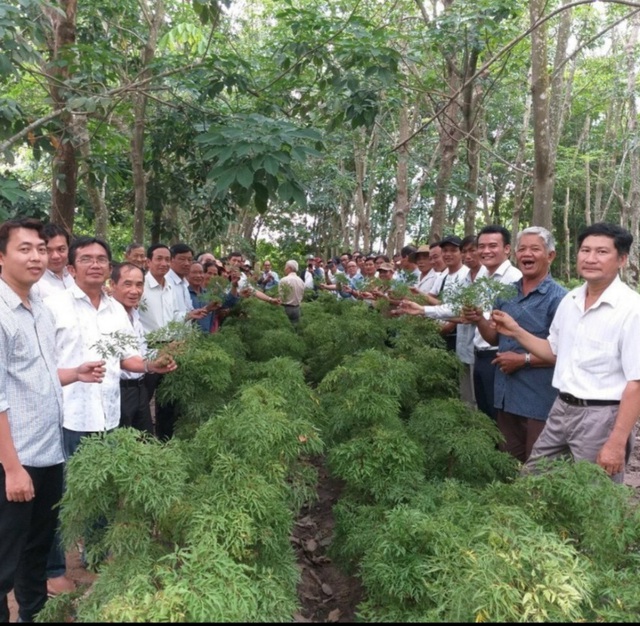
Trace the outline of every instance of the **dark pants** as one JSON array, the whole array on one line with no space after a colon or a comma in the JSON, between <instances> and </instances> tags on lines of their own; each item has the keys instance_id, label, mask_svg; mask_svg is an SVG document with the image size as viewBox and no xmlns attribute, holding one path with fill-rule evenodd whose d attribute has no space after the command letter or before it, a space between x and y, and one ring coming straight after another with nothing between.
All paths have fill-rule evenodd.
<instances>
[{"instance_id":1,"label":"dark pants","mask_svg":"<svg viewBox=\"0 0 640 626\"><path fill-rule=\"evenodd\" d=\"M494 406L494 389L495 365L492 365L491 361L496 358L497 350L476 350L474 368L473 374L474 378L474 388L477 406L479 410L483 412L495 421L496 419L496 410Z\"/></svg>"},{"instance_id":2,"label":"dark pants","mask_svg":"<svg viewBox=\"0 0 640 626\"><path fill-rule=\"evenodd\" d=\"M173 437L174 429L177 418L177 404L172 402L164 404L159 403L156 398L155 407L155 434L158 439L165 441ZM145 378L148 396L150 401L164 375L156 374L146 374Z\"/></svg>"},{"instance_id":3,"label":"dark pants","mask_svg":"<svg viewBox=\"0 0 640 626\"><path fill-rule=\"evenodd\" d=\"M300 317L300 305L288 305L284 304L284 311L287 316L292 324L296 325L299 321Z\"/></svg>"},{"instance_id":4,"label":"dark pants","mask_svg":"<svg viewBox=\"0 0 640 626\"><path fill-rule=\"evenodd\" d=\"M500 410L497 410L497 425L505 439L505 443L500 445L500 450L509 453L517 459L524 463L530 456L533 446L544 428L546 421L542 420L524 417Z\"/></svg>"},{"instance_id":5,"label":"dark pants","mask_svg":"<svg viewBox=\"0 0 640 626\"><path fill-rule=\"evenodd\" d=\"M5 474L4 469L0 465L0 622L8 622L10 617L7 599L7 595L13 587L19 608L19 618L25 622L31 622L47 601L46 576L47 559L54 537L58 515L58 509L53 507L58 503L62 495L63 473L63 463L53 466L41 468L24 467L31 477L34 485L35 495L34 499L28 502L9 502L6 497Z\"/></svg>"},{"instance_id":6,"label":"dark pants","mask_svg":"<svg viewBox=\"0 0 640 626\"><path fill-rule=\"evenodd\" d=\"M120 427L130 427L153 434L153 426L147 389L145 382L145 377L136 379L120 381L121 409Z\"/></svg>"},{"instance_id":7,"label":"dark pants","mask_svg":"<svg viewBox=\"0 0 640 626\"><path fill-rule=\"evenodd\" d=\"M47 570L47 578L55 578L66 574L66 558L64 546L62 540L59 521L56 528L55 535L48 558L46 572ZM68 460L75 453L80 444L82 439L96 433L73 431L63 427L63 443L65 454ZM63 480L63 490L65 488Z\"/></svg>"}]
</instances>

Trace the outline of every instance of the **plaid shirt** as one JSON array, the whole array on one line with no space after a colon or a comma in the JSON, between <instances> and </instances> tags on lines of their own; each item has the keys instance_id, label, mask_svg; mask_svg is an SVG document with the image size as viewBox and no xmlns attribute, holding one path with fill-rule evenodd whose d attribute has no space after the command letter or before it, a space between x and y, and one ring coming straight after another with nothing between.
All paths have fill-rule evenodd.
<instances>
[{"instance_id":1,"label":"plaid shirt","mask_svg":"<svg viewBox=\"0 0 640 626\"><path fill-rule=\"evenodd\" d=\"M31 311L24 306L19 296L0 278L0 412L6 411L13 441L20 462L23 466L46 467L58 464L64 461L62 441L62 390L58 376L54 350L55 342L55 330L52 315L35 292L30 292Z\"/></svg>"}]
</instances>

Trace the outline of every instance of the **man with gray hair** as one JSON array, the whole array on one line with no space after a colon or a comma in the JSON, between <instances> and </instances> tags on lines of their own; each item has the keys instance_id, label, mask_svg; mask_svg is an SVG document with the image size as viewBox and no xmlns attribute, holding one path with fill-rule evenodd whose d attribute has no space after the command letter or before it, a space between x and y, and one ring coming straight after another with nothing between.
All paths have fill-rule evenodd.
<instances>
[{"instance_id":1,"label":"man with gray hair","mask_svg":"<svg viewBox=\"0 0 640 626\"><path fill-rule=\"evenodd\" d=\"M514 338L498 333L481 313L477 317L477 327L484 340L491 345L498 345L498 351L492 362L496 367L494 383L494 405L497 411L497 424L506 440L501 448L523 462L527 460L535 442L545 426L547 416L557 396L557 391L552 385L554 365L527 352ZM516 240L516 260L523 277L515 283L517 294L513 299L498 302L494 309L507 312L523 328L536 337L546 339L558 306L566 294L566 290L553 280L548 272L555 257L555 243L551 234L546 228L533 226L520 232Z\"/></svg>"},{"instance_id":2,"label":"man with gray hair","mask_svg":"<svg viewBox=\"0 0 640 626\"><path fill-rule=\"evenodd\" d=\"M278 286L280 297L279 299L283 305L285 313L289 319L294 325L298 323L300 316L300 304L304 296L305 288L305 283L298 275L298 263L294 260L289 260L285 263L284 272L285 276L280 281Z\"/></svg>"}]
</instances>

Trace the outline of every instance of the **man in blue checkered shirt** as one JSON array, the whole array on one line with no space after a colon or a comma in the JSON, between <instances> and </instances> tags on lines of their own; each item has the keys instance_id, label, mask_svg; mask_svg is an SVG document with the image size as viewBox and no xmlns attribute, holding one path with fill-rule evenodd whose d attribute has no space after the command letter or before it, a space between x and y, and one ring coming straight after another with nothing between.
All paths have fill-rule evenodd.
<instances>
[{"instance_id":1,"label":"man in blue checkered shirt","mask_svg":"<svg viewBox=\"0 0 640 626\"><path fill-rule=\"evenodd\" d=\"M0 226L0 394L0 622L9 622L7 595L13 588L19 608L19 621L31 622L47 600L45 568L57 521L57 508L53 508L61 498L64 455L62 441L62 385L78 382L100 382L104 375L103 361L88 362L72 368L57 369L54 353L55 330L51 313L31 288L42 276L47 266L47 250L42 223L24 218L6 222Z\"/></svg>"}]
</instances>

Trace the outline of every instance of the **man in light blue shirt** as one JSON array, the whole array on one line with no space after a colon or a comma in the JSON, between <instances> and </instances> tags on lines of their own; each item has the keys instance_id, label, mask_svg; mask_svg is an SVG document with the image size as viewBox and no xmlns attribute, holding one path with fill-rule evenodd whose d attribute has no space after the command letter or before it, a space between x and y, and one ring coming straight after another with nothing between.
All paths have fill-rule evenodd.
<instances>
[{"instance_id":1,"label":"man in light blue shirt","mask_svg":"<svg viewBox=\"0 0 640 626\"><path fill-rule=\"evenodd\" d=\"M0 263L2 270L0 281L0 622L9 622L7 595L12 588L19 606L19 621L32 622L47 600L46 565L57 523L58 509L53 507L61 499L64 455L62 433L62 385L78 382L100 382L104 375L103 361L97 361L63 369L56 368L55 349L55 329L52 315L32 287L43 276L47 263L47 249L42 224L35 220L23 218L6 222L0 227Z\"/></svg>"}]
</instances>

